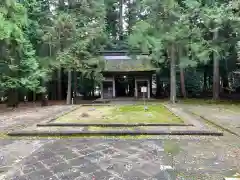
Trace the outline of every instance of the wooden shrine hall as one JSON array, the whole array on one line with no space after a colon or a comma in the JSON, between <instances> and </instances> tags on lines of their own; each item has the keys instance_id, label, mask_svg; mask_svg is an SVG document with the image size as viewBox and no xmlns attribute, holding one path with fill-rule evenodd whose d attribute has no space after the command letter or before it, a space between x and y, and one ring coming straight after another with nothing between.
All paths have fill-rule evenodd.
<instances>
[{"instance_id":1,"label":"wooden shrine hall","mask_svg":"<svg viewBox=\"0 0 240 180\"><path fill-rule=\"evenodd\" d=\"M105 67L103 72L103 80L101 84L101 99L110 99L118 97L125 97L146 98L150 99L152 92L152 87L153 89L152 82L153 76L155 75L156 69L151 63L147 55L128 55L127 52L119 52L113 51L115 52L104 52L103 54L105 62Z\"/></svg>"}]
</instances>

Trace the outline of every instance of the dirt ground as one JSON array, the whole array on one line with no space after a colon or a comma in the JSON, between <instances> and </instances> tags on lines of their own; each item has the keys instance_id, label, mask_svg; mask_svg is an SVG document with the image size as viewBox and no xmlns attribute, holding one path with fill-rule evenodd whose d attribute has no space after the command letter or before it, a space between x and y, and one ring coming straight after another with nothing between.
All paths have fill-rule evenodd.
<instances>
[{"instance_id":1,"label":"dirt ground","mask_svg":"<svg viewBox=\"0 0 240 180\"><path fill-rule=\"evenodd\" d=\"M80 107L76 110L57 119L53 122L83 122L95 121L99 121L101 120L105 117L111 114L115 107L105 106L101 107L91 106L82 106L84 107Z\"/></svg>"},{"instance_id":2,"label":"dirt ground","mask_svg":"<svg viewBox=\"0 0 240 180\"><path fill-rule=\"evenodd\" d=\"M95 123L95 122L102 123L182 123L182 120L169 112L169 111L160 105L156 105L148 106L149 109L145 111L144 107L132 105L117 105L115 106L84 106L80 107L76 110L65 115L55 120L54 122L69 123L77 123L75 122L84 123L90 123L88 122ZM160 111L158 113L158 107ZM139 109L134 109L137 107ZM140 111L137 110L140 109Z\"/></svg>"}]
</instances>

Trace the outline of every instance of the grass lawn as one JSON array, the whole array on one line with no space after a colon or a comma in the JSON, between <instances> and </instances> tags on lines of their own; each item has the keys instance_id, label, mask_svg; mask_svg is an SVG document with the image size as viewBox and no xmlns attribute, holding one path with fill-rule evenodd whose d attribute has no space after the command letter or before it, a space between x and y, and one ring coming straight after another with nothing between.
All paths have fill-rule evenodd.
<instances>
[{"instance_id":1,"label":"grass lawn","mask_svg":"<svg viewBox=\"0 0 240 180\"><path fill-rule=\"evenodd\" d=\"M129 105L107 106L85 106L81 107L76 110L57 119L53 122L64 123L183 123L183 121L179 118L173 114L161 104L154 105L151 104L147 105L147 110L145 110L143 105Z\"/></svg>"}]
</instances>

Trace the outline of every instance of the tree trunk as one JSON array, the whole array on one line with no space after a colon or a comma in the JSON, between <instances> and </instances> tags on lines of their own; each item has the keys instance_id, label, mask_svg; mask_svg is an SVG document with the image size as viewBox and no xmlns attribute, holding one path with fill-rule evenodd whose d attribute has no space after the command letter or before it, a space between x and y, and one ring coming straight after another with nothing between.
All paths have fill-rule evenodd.
<instances>
[{"instance_id":1,"label":"tree trunk","mask_svg":"<svg viewBox=\"0 0 240 180\"><path fill-rule=\"evenodd\" d=\"M120 1L119 4L120 2L119 16L119 23L120 21L119 26L119 39L122 40L123 40L123 0L118 0Z\"/></svg>"},{"instance_id":2,"label":"tree trunk","mask_svg":"<svg viewBox=\"0 0 240 180\"><path fill-rule=\"evenodd\" d=\"M36 91L33 91L33 102L36 102Z\"/></svg>"},{"instance_id":3,"label":"tree trunk","mask_svg":"<svg viewBox=\"0 0 240 180\"><path fill-rule=\"evenodd\" d=\"M72 74L71 70L68 70L68 80L67 95L66 104L69 104L67 105L71 104L71 94L72 90L71 92L72 78Z\"/></svg>"},{"instance_id":4,"label":"tree trunk","mask_svg":"<svg viewBox=\"0 0 240 180\"><path fill-rule=\"evenodd\" d=\"M42 93L42 97L41 100L42 98L41 102L41 106L47 106L48 104L48 98L47 89L46 92L44 92ZM42 87L46 87L46 83L42 78L42 82L41 85L42 83Z\"/></svg>"},{"instance_id":5,"label":"tree trunk","mask_svg":"<svg viewBox=\"0 0 240 180\"><path fill-rule=\"evenodd\" d=\"M175 53L175 49L174 45L171 45L170 54L170 100L172 104L173 102L173 105L176 101L176 64Z\"/></svg>"},{"instance_id":6,"label":"tree trunk","mask_svg":"<svg viewBox=\"0 0 240 180\"><path fill-rule=\"evenodd\" d=\"M214 100L218 100L219 98L219 91L220 85L219 70L219 59L215 53L213 55L213 98ZM214 31L214 35L213 39L216 40L218 37L218 31L216 31L218 30Z\"/></svg>"},{"instance_id":7,"label":"tree trunk","mask_svg":"<svg viewBox=\"0 0 240 180\"><path fill-rule=\"evenodd\" d=\"M17 108L19 103L18 95L18 91L15 87L14 89L9 89L7 93L7 107Z\"/></svg>"},{"instance_id":8,"label":"tree trunk","mask_svg":"<svg viewBox=\"0 0 240 180\"><path fill-rule=\"evenodd\" d=\"M182 95L185 99L187 97L186 94L185 82L184 69L180 67L180 76L181 90Z\"/></svg>"},{"instance_id":9,"label":"tree trunk","mask_svg":"<svg viewBox=\"0 0 240 180\"><path fill-rule=\"evenodd\" d=\"M206 92L208 86L207 83L207 70L205 66L204 71L204 78L203 82L204 80L203 88L203 92Z\"/></svg>"},{"instance_id":10,"label":"tree trunk","mask_svg":"<svg viewBox=\"0 0 240 180\"><path fill-rule=\"evenodd\" d=\"M73 92L74 104L76 104L76 99L77 95L76 97L77 91L77 73L78 72L74 71L74 79L73 77L74 81L73 88Z\"/></svg>"},{"instance_id":11,"label":"tree trunk","mask_svg":"<svg viewBox=\"0 0 240 180\"><path fill-rule=\"evenodd\" d=\"M185 80L184 69L183 67L180 67L180 79L181 89L181 93L184 98L186 98L187 94L186 96ZM179 63L182 56L182 50L180 46L178 49L179 52L178 53L179 57L178 55L179 59Z\"/></svg>"},{"instance_id":12,"label":"tree trunk","mask_svg":"<svg viewBox=\"0 0 240 180\"><path fill-rule=\"evenodd\" d=\"M56 84L58 84L57 88L58 100L62 100L62 79L61 72L62 74L61 67L56 71L58 71L57 74L58 83Z\"/></svg>"}]
</instances>

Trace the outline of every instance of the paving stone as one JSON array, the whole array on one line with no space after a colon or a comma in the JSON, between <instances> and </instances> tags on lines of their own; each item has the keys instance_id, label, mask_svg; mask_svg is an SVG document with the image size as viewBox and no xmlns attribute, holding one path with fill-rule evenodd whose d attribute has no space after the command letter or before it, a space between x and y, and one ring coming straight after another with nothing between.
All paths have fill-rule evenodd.
<instances>
[{"instance_id":1,"label":"paving stone","mask_svg":"<svg viewBox=\"0 0 240 180\"><path fill-rule=\"evenodd\" d=\"M84 165L85 164L86 164L90 163L88 159L86 159L83 157L79 157L74 159L69 160L69 164L70 164L74 167L80 167Z\"/></svg>"},{"instance_id":2,"label":"paving stone","mask_svg":"<svg viewBox=\"0 0 240 180\"><path fill-rule=\"evenodd\" d=\"M118 149L111 148L107 148L107 149L100 151L105 154L110 154L112 155L116 154L116 155L120 152L116 150Z\"/></svg>"},{"instance_id":3,"label":"paving stone","mask_svg":"<svg viewBox=\"0 0 240 180\"><path fill-rule=\"evenodd\" d=\"M59 179L64 180L72 180L82 176L80 173L81 172L65 172L61 174L62 175L57 174Z\"/></svg>"},{"instance_id":4,"label":"paving stone","mask_svg":"<svg viewBox=\"0 0 240 180\"><path fill-rule=\"evenodd\" d=\"M141 171L134 170L132 171L130 171L123 174L123 178L126 180L140 180L147 179L149 176L140 172Z\"/></svg>"},{"instance_id":5,"label":"paving stone","mask_svg":"<svg viewBox=\"0 0 240 180\"><path fill-rule=\"evenodd\" d=\"M113 162L110 160L105 160L101 161L98 165L102 167L100 168L107 171L108 170L112 170L113 168Z\"/></svg>"},{"instance_id":6,"label":"paving stone","mask_svg":"<svg viewBox=\"0 0 240 180\"><path fill-rule=\"evenodd\" d=\"M102 151L108 149L109 146L104 145L106 146L103 145L103 144L100 144L96 145L92 147L91 148L96 151Z\"/></svg>"},{"instance_id":7,"label":"paving stone","mask_svg":"<svg viewBox=\"0 0 240 180\"><path fill-rule=\"evenodd\" d=\"M146 163L142 165L141 168L145 173L151 175L149 176L153 176L160 172L161 170L160 169L160 165L159 164L151 163Z\"/></svg>"},{"instance_id":8,"label":"paving stone","mask_svg":"<svg viewBox=\"0 0 240 180\"><path fill-rule=\"evenodd\" d=\"M26 127L40 122L44 120L53 118L60 114L64 113L71 110L76 107L72 106L56 105L54 106L43 107L25 108L26 109L19 107L21 108L16 109L16 111L5 112L0 114L0 119L5 121L4 122L4 123L0 121L0 131L3 132L11 131L15 129L21 129L26 128Z\"/></svg>"},{"instance_id":9,"label":"paving stone","mask_svg":"<svg viewBox=\"0 0 240 180\"><path fill-rule=\"evenodd\" d=\"M129 163L118 162L116 163L115 163L109 168L107 169L113 171L114 171L121 175L126 172L129 171L127 167L126 169L126 165Z\"/></svg>"},{"instance_id":10,"label":"paving stone","mask_svg":"<svg viewBox=\"0 0 240 180\"><path fill-rule=\"evenodd\" d=\"M35 162L34 164L28 165L24 165L22 168L22 172L26 174L29 173L33 172L37 170L45 169L44 165L40 162Z\"/></svg>"},{"instance_id":11,"label":"paving stone","mask_svg":"<svg viewBox=\"0 0 240 180\"><path fill-rule=\"evenodd\" d=\"M38 180L48 178L48 177L52 177L53 176L53 172L52 174L49 170L38 170L40 171L31 172L33 173L26 174L26 179L31 180Z\"/></svg>"},{"instance_id":12,"label":"paving stone","mask_svg":"<svg viewBox=\"0 0 240 180\"><path fill-rule=\"evenodd\" d=\"M56 156L49 159L46 159L42 161L43 163L44 164L49 167L51 167L57 164L59 164L65 162L64 160L59 157Z\"/></svg>"},{"instance_id":13,"label":"paving stone","mask_svg":"<svg viewBox=\"0 0 240 180\"><path fill-rule=\"evenodd\" d=\"M82 175L74 179L77 180L94 180L92 179L91 178L91 174L80 174Z\"/></svg>"},{"instance_id":14,"label":"paving stone","mask_svg":"<svg viewBox=\"0 0 240 180\"><path fill-rule=\"evenodd\" d=\"M50 151L40 151L42 152L38 152L37 155L34 156L36 159L40 161L52 158L55 158L56 154Z\"/></svg>"},{"instance_id":15,"label":"paving stone","mask_svg":"<svg viewBox=\"0 0 240 180\"><path fill-rule=\"evenodd\" d=\"M16 176L11 179L12 180L30 180L26 177L28 176Z\"/></svg>"},{"instance_id":16,"label":"paving stone","mask_svg":"<svg viewBox=\"0 0 240 180\"><path fill-rule=\"evenodd\" d=\"M90 178L93 180L95 179L96 180L100 179L103 180L110 180L108 179L112 176L111 175L109 172L105 171L99 169L99 170L94 172L90 174Z\"/></svg>"},{"instance_id":17,"label":"paving stone","mask_svg":"<svg viewBox=\"0 0 240 180\"><path fill-rule=\"evenodd\" d=\"M145 152L141 154L138 156L138 157L146 161L157 161L161 160L161 157L157 155L152 154L151 152Z\"/></svg>"},{"instance_id":18,"label":"paving stone","mask_svg":"<svg viewBox=\"0 0 240 180\"><path fill-rule=\"evenodd\" d=\"M120 154L115 155L114 158L119 159L126 159L124 158L128 157L128 155L125 151L124 153L126 154L121 153L123 152L121 150Z\"/></svg>"},{"instance_id":19,"label":"paving stone","mask_svg":"<svg viewBox=\"0 0 240 180\"><path fill-rule=\"evenodd\" d=\"M168 173L169 172L161 171L160 172L153 176L152 177L153 179L160 180L174 180L177 178L173 179L172 178Z\"/></svg>"},{"instance_id":20,"label":"paving stone","mask_svg":"<svg viewBox=\"0 0 240 180\"><path fill-rule=\"evenodd\" d=\"M51 167L51 170L54 171L52 172L56 174L61 173L65 171L67 171L71 169L71 166L65 162L58 164Z\"/></svg>"},{"instance_id":21,"label":"paving stone","mask_svg":"<svg viewBox=\"0 0 240 180\"><path fill-rule=\"evenodd\" d=\"M94 152L96 153L92 153L83 157L86 159L87 159L92 162L96 162L101 161L101 160L104 156L105 155L98 152Z\"/></svg>"},{"instance_id":22,"label":"paving stone","mask_svg":"<svg viewBox=\"0 0 240 180\"><path fill-rule=\"evenodd\" d=\"M51 176L53 177L48 177L43 180L58 180L60 179L55 176Z\"/></svg>"},{"instance_id":23,"label":"paving stone","mask_svg":"<svg viewBox=\"0 0 240 180\"><path fill-rule=\"evenodd\" d=\"M84 166L80 167L79 171L80 169L80 172L82 172L86 174L91 173L95 170L100 169L99 166L96 165L92 163L87 163L89 164L84 164Z\"/></svg>"},{"instance_id":24,"label":"paving stone","mask_svg":"<svg viewBox=\"0 0 240 180\"><path fill-rule=\"evenodd\" d=\"M58 175L66 179L83 179L92 180L93 176L98 180L98 177L106 175L107 179L110 179L112 175L116 180L118 175L125 176L122 180L136 176L142 173L148 180L152 175L152 178L165 180L176 180L173 175L165 170L160 171L160 166L171 164L170 159L163 150L163 145L166 138L161 138L157 140L109 140L105 139L93 140L94 143L86 143L86 141L92 141L92 139L63 139L55 140L50 143L46 143L44 146L22 161L20 161L14 165L18 169L23 169L22 167L27 167L32 165L35 168L39 167L37 172L30 168L25 170L26 175L21 176L14 170L12 175L9 175L6 180L14 179L18 174L19 178L31 178L27 175L33 175L30 177L41 179L38 174L34 175L34 173L46 174L49 174L45 179ZM175 168L188 177L201 178L205 180L218 180L223 178L226 173L227 175L226 169L234 169L236 172L240 167L238 154L239 150L239 144L237 140L226 136L220 138L188 137L172 139L167 139L180 146L181 150L174 158L174 168ZM63 159L65 153L81 153L83 150L87 152L85 156L77 157L66 161ZM53 150L55 155L49 159L44 159L38 164L38 159L34 157L45 157L44 155L52 151ZM107 149L92 152L92 149L100 144L106 144ZM116 151L120 155L109 156ZM136 151L136 153L128 153L129 149ZM49 170L42 167L41 162L45 166L49 168ZM100 161L94 162L93 159L100 159ZM95 174L93 173L99 170L99 174ZM58 150L54 150L55 144ZM196 173L204 173L204 175L200 175ZM86 145L87 149L83 149ZM139 151L135 149L139 147ZM139 174L135 174L139 171ZM222 174L219 174L220 170Z\"/></svg>"},{"instance_id":25,"label":"paving stone","mask_svg":"<svg viewBox=\"0 0 240 180\"><path fill-rule=\"evenodd\" d=\"M96 151L92 149L87 148L89 149L85 149L79 152L82 153L80 154L86 155L90 154Z\"/></svg>"},{"instance_id":26,"label":"paving stone","mask_svg":"<svg viewBox=\"0 0 240 180\"><path fill-rule=\"evenodd\" d=\"M69 150L58 152L57 151L58 156L67 160L73 159L79 157L79 155L75 153L68 149Z\"/></svg>"},{"instance_id":27,"label":"paving stone","mask_svg":"<svg viewBox=\"0 0 240 180\"><path fill-rule=\"evenodd\" d=\"M0 147L2 147L2 148L7 145L11 144L16 140L14 140L0 139Z\"/></svg>"}]
</instances>

